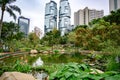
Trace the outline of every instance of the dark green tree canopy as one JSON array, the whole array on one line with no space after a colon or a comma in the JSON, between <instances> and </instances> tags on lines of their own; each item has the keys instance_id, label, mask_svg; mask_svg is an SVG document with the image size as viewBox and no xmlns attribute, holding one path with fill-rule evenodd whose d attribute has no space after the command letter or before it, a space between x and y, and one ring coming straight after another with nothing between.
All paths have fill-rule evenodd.
<instances>
[{"instance_id":1,"label":"dark green tree canopy","mask_svg":"<svg viewBox=\"0 0 120 80\"><path fill-rule=\"evenodd\" d=\"M19 30L19 26L16 24L12 22L7 23L9 22L5 22L4 21L3 26L2 32L1 39L5 41L9 41L13 39L17 39L18 40L24 37L24 33L20 32Z\"/></svg>"}]
</instances>

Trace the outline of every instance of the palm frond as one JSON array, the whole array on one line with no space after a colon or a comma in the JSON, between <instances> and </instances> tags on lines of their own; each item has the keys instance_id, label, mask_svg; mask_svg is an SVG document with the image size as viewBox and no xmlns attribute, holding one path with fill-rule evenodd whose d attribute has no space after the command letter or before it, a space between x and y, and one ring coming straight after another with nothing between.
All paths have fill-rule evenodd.
<instances>
[{"instance_id":1,"label":"palm frond","mask_svg":"<svg viewBox=\"0 0 120 80\"><path fill-rule=\"evenodd\" d=\"M17 0L0 0L1 3L4 4L9 4L15 2Z\"/></svg>"},{"instance_id":2,"label":"palm frond","mask_svg":"<svg viewBox=\"0 0 120 80\"><path fill-rule=\"evenodd\" d=\"M20 14L21 14L21 10L18 6L14 5L9 5L9 6L11 9L16 11Z\"/></svg>"},{"instance_id":3,"label":"palm frond","mask_svg":"<svg viewBox=\"0 0 120 80\"><path fill-rule=\"evenodd\" d=\"M16 16L12 10L8 7L6 7L6 11L11 15L9 16L13 16L14 20L16 20Z\"/></svg>"},{"instance_id":4,"label":"palm frond","mask_svg":"<svg viewBox=\"0 0 120 80\"><path fill-rule=\"evenodd\" d=\"M6 0L8 4L9 2L9 4L15 2L16 2L16 0Z\"/></svg>"}]
</instances>

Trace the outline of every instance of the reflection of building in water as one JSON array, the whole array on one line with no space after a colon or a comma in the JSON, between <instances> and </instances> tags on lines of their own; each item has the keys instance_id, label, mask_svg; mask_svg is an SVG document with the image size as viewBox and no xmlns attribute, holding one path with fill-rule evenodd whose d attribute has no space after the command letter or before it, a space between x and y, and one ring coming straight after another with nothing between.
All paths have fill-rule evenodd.
<instances>
[{"instance_id":1,"label":"reflection of building in water","mask_svg":"<svg viewBox=\"0 0 120 80\"><path fill-rule=\"evenodd\" d=\"M49 3L46 3L45 10L45 16L44 29L44 33L46 33L53 30L56 26L57 29L57 6L56 2L55 2L51 0Z\"/></svg>"},{"instance_id":2,"label":"reflection of building in water","mask_svg":"<svg viewBox=\"0 0 120 80\"><path fill-rule=\"evenodd\" d=\"M25 34L25 38L26 36L27 38L29 31L30 20L29 19L22 16L18 18L18 24L20 27L20 31L24 33Z\"/></svg>"},{"instance_id":3,"label":"reflection of building in water","mask_svg":"<svg viewBox=\"0 0 120 80\"><path fill-rule=\"evenodd\" d=\"M37 61L33 63L33 67L38 67L43 65L43 62L40 57L36 60Z\"/></svg>"},{"instance_id":4,"label":"reflection of building in water","mask_svg":"<svg viewBox=\"0 0 120 80\"><path fill-rule=\"evenodd\" d=\"M40 38L42 34L42 30L40 28L36 27L34 28L34 32L36 35L37 36Z\"/></svg>"}]
</instances>

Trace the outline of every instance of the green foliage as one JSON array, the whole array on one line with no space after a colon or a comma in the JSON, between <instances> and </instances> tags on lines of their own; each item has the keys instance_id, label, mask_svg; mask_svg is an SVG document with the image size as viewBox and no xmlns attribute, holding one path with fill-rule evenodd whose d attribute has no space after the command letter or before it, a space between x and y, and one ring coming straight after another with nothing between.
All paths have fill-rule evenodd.
<instances>
[{"instance_id":1,"label":"green foliage","mask_svg":"<svg viewBox=\"0 0 120 80\"><path fill-rule=\"evenodd\" d=\"M57 54L59 53L59 50L54 50L54 53Z\"/></svg>"},{"instance_id":2,"label":"green foliage","mask_svg":"<svg viewBox=\"0 0 120 80\"><path fill-rule=\"evenodd\" d=\"M0 52L3 52L3 49L0 48Z\"/></svg>"},{"instance_id":3,"label":"green foliage","mask_svg":"<svg viewBox=\"0 0 120 80\"><path fill-rule=\"evenodd\" d=\"M29 45L34 45L32 46L31 47L31 48L35 48L38 43L39 45L39 37L34 33L30 33L28 37L29 39Z\"/></svg>"},{"instance_id":4,"label":"green foliage","mask_svg":"<svg viewBox=\"0 0 120 80\"><path fill-rule=\"evenodd\" d=\"M1 9L3 13L5 11L8 12L10 15L11 16L16 20L16 16L14 12L12 11L15 11L19 13L20 14L21 14L21 10L18 6L14 5L11 4L17 0L1 0L0 5L1 3ZM8 6L8 4L9 4L9 5ZM3 14L3 15L4 15L5 14Z\"/></svg>"},{"instance_id":5,"label":"green foliage","mask_svg":"<svg viewBox=\"0 0 120 80\"><path fill-rule=\"evenodd\" d=\"M62 44L67 44L68 42L67 43L68 39L68 38L65 34L65 36L61 36L60 39L59 43Z\"/></svg>"},{"instance_id":6,"label":"green foliage","mask_svg":"<svg viewBox=\"0 0 120 80\"><path fill-rule=\"evenodd\" d=\"M107 16L103 17L104 20L111 23L111 24L116 23L117 25L120 24L120 9L116 10L118 11L111 11L111 14Z\"/></svg>"},{"instance_id":7,"label":"green foliage","mask_svg":"<svg viewBox=\"0 0 120 80\"><path fill-rule=\"evenodd\" d=\"M0 68L0 74L1 76L4 72L8 72L9 70L9 72L14 70L9 66L3 66L1 67Z\"/></svg>"},{"instance_id":8,"label":"green foliage","mask_svg":"<svg viewBox=\"0 0 120 80\"><path fill-rule=\"evenodd\" d=\"M119 34L120 36L120 26L118 25L113 24L112 26L109 22L107 22L103 19L99 19L96 24L90 25L93 27L85 28L77 27L77 29L72 32L70 32L68 36L68 40L71 44L75 44L76 47L81 47L82 49L89 50L95 50L100 51L110 46L116 47L114 46L120 46L120 42L119 44L120 39Z\"/></svg>"},{"instance_id":9,"label":"green foliage","mask_svg":"<svg viewBox=\"0 0 120 80\"><path fill-rule=\"evenodd\" d=\"M48 65L39 66L41 67L36 67L31 70L35 71L33 70L37 71L41 71L42 70L48 73L49 74L50 74L62 68L64 64L46 64Z\"/></svg>"},{"instance_id":10,"label":"green foliage","mask_svg":"<svg viewBox=\"0 0 120 80\"><path fill-rule=\"evenodd\" d=\"M120 71L120 63L117 63L115 60L115 56L114 58L112 57L108 59L106 64L107 70L112 71L110 70L115 71Z\"/></svg>"},{"instance_id":11,"label":"green foliage","mask_svg":"<svg viewBox=\"0 0 120 80\"><path fill-rule=\"evenodd\" d=\"M31 48L27 48L23 47L25 48L20 48L20 51L23 52L30 52Z\"/></svg>"},{"instance_id":12,"label":"green foliage","mask_svg":"<svg viewBox=\"0 0 120 80\"><path fill-rule=\"evenodd\" d=\"M107 57L106 67L108 71L120 71L120 47L116 48L117 47L109 47L103 50L106 52L107 51L111 52L108 54L111 56Z\"/></svg>"},{"instance_id":13,"label":"green foliage","mask_svg":"<svg viewBox=\"0 0 120 80\"><path fill-rule=\"evenodd\" d=\"M60 69L51 74L50 75L50 80L118 80L119 78L119 76L120 74L116 72L106 72L101 74L99 73L95 70L96 73L93 74L93 72L92 74L93 70L91 70L89 66L84 64L71 63L67 63L69 64L62 66L64 67Z\"/></svg>"},{"instance_id":14,"label":"green foliage","mask_svg":"<svg viewBox=\"0 0 120 80\"><path fill-rule=\"evenodd\" d=\"M32 67L26 63L22 61L18 60L13 64L8 65L8 64L1 67L0 68L0 75L1 75L5 72L13 72L14 71L26 73L31 71L32 69Z\"/></svg>"},{"instance_id":15,"label":"green foliage","mask_svg":"<svg viewBox=\"0 0 120 80\"><path fill-rule=\"evenodd\" d=\"M46 34L42 39L44 44L46 44L48 46L53 46L55 44L59 44L60 42L60 31L56 29L53 29L53 30L47 33Z\"/></svg>"},{"instance_id":16,"label":"green foliage","mask_svg":"<svg viewBox=\"0 0 120 80\"><path fill-rule=\"evenodd\" d=\"M21 61L17 60L15 64L13 66L13 70L15 71L22 72L27 73L25 72L30 72L31 68L31 66L26 63L25 63Z\"/></svg>"},{"instance_id":17,"label":"green foliage","mask_svg":"<svg viewBox=\"0 0 120 80\"><path fill-rule=\"evenodd\" d=\"M61 69L55 72L50 75L50 80L80 80L80 77L84 77L85 74L88 75L82 71L90 72L89 71L89 70L88 66L87 66L83 64L79 65L76 63L70 63L66 65ZM84 73L81 73L82 72Z\"/></svg>"},{"instance_id":18,"label":"green foliage","mask_svg":"<svg viewBox=\"0 0 120 80\"><path fill-rule=\"evenodd\" d=\"M9 41L13 39L19 40L24 37L24 34L23 33L19 31L19 26L16 24L12 22L7 23L9 22L4 22L2 26L3 26L2 31L1 39L5 41Z\"/></svg>"},{"instance_id":19,"label":"green foliage","mask_svg":"<svg viewBox=\"0 0 120 80\"><path fill-rule=\"evenodd\" d=\"M3 23L2 36L1 34L2 45L0 46L5 46L5 48L8 48L4 50L7 51L5 50L13 52L19 50L19 48L21 45L20 41L23 37L24 39L24 34L23 33L19 31L19 26L16 24L12 22L7 23L9 22L5 22Z\"/></svg>"}]
</instances>

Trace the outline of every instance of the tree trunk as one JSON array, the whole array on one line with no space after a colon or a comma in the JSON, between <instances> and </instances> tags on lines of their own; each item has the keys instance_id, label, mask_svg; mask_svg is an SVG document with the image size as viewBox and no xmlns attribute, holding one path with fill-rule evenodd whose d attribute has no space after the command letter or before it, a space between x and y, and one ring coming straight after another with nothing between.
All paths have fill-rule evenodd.
<instances>
[{"instance_id":1,"label":"tree trunk","mask_svg":"<svg viewBox=\"0 0 120 80\"><path fill-rule=\"evenodd\" d=\"M2 4L2 10L1 8L2 11L0 23L0 37L1 39L2 27L3 19L5 8L4 4L3 6Z\"/></svg>"}]
</instances>

